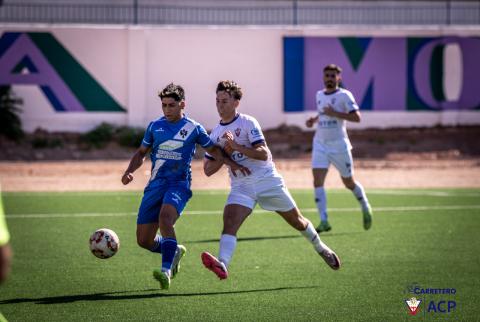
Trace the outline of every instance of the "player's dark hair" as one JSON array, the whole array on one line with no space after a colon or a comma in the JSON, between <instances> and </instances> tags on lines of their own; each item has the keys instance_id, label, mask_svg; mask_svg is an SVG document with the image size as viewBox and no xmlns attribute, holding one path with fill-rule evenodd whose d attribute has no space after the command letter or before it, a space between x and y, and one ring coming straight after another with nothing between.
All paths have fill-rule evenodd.
<instances>
[{"instance_id":1,"label":"player's dark hair","mask_svg":"<svg viewBox=\"0 0 480 322\"><path fill-rule=\"evenodd\" d=\"M237 100L241 100L243 94L242 91L241 87L235 82L230 80L224 80L219 82L217 86L216 93L220 92L218 91L223 91L227 92L230 96Z\"/></svg>"},{"instance_id":2,"label":"player's dark hair","mask_svg":"<svg viewBox=\"0 0 480 322\"><path fill-rule=\"evenodd\" d=\"M324 67L323 72L330 71L334 71L338 73L339 75L342 71L342 70L338 65L334 64L329 64Z\"/></svg>"},{"instance_id":3,"label":"player's dark hair","mask_svg":"<svg viewBox=\"0 0 480 322\"><path fill-rule=\"evenodd\" d=\"M165 87L162 91L158 93L158 96L162 99L168 97L172 98L176 101L179 102L185 99L185 93L183 88L179 85L173 84L175 83L171 83Z\"/></svg>"}]
</instances>

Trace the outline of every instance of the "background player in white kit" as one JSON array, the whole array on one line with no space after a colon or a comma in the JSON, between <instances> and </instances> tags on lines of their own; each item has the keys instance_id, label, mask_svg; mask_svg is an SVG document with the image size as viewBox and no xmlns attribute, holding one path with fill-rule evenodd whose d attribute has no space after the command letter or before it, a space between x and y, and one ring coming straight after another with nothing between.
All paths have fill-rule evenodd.
<instances>
[{"instance_id":1,"label":"background player in white kit","mask_svg":"<svg viewBox=\"0 0 480 322\"><path fill-rule=\"evenodd\" d=\"M334 64L328 64L323 71L324 89L317 92L316 100L318 115L310 118L306 122L306 126L310 128L317 122L317 127L313 141L312 154L312 164L315 192L315 199L320 217L320 225L315 229L319 232L332 230L328 221L326 195L324 187L324 182L331 162L337 168L346 187L351 190L360 203L363 215L363 225L365 230L370 229L372 222L372 210L362 185L353 178L353 161L351 151L352 147L350 143L346 129L346 121L360 122L361 118L358 106L351 92L339 87L341 80L341 68Z\"/></svg>"},{"instance_id":2,"label":"background player in white kit","mask_svg":"<svg viewBox=\"0 0 480 322\"><path fill-rule=\"evenodd\" d=\"M214 256L207 252L202 253L202 263L222 280L228 277L227 269L235 249L237 240L236 234L243 222L251 213L257 203L264 209L277 212L294 228L301 232L313 245L315 249L330 267L335 270L340 268L340 261L336 254L321 241L311 222L301 214L284 183L282 176L276 171L270 151L267 146L261 129L256 119L248 115L240 114L236 110L242 97L242 90L234 81L222 81L217 85L216 94L216 106L221 119L220 123L212 130L210 137L213 142L223 147L232 160L244 167L250 169L251 174L247 176L238 175L234 176L230 170L231 190L224 209L223 219L224 224L220 242L218 259ZM204 172L208 177L222 168L223 162L215 159L206 153L204 164Z\"/></svg>"}]
</instances>

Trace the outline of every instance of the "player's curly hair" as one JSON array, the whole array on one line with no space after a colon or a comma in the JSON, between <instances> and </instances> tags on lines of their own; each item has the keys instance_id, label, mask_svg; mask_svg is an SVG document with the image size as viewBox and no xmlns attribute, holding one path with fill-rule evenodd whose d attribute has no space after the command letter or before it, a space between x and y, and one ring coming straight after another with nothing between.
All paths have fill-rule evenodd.
<instances>
[{"instance_id":1,"label":"player's curly hair","mask_svg":"<svg viewBox=\"0 0 480 322\"><path fill-rule=\"evenodd\" d=\"M158 96L162 99L166 97L168 97L172 98L176 101L179 102L185 99L185 92L182 86L174 84L175 83L169 83L160 93L159 91Z\"/></svg>"},{"instance_id":2,"label":"player's curly hair","mask_svg":"<svg viewBox=\"0 0 480 322\"><path fill-rule=\"evenodd\" d=\"M241 88L235 81L229 80L224 80L219 82L217 86L216 93L220 92L218 91L223 91L227 92L230 96L237 100L241 100L243 93Z\"/></svg>"},{"instance_id":3,"label":"player's curly hair","mask_svg":"<svg viewBox=\"0 0 480 322\"><path fill-rule=\"evenodd\" d=\"M338 74L340 74L342 72L342 68L335 64L329 64L324 67L323 72L330 71L334 71Z\"/></svg>"}]
</instances>

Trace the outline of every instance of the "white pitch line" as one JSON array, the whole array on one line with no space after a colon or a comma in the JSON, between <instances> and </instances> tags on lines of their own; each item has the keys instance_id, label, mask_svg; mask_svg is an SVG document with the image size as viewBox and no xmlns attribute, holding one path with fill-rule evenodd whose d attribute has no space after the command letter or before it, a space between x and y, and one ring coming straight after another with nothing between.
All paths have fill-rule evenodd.
<instances>
[{"instance_id":1,"label":"white pitch line","mask_svg":"<svg viewBox=\"0 0 480 322\"><path fill-rule=\"evenodd\" d=\"M69 218L92 217L109 217L130 216L137 215L137 213L129 212L131 213L88 213L54 214L19 214L5 215L5 217L9 219L26 218L63 218Z\"/></svg>"},{"instance_id":2,"label":"white pitch line","mask_svg":"<svg viewBox=\"0 0 480 322\"><path fill-rule=\"evenodd\" d=\"M433 191L435 190L428 191L420 190L421 191L395 190L367 190L367 194L386 195L394 195L417 196L423 196L446 197L480 197L480 193L468 192L463 193L461 192Z\"/></svg>"},{"instance_id":3,"label":"white pitch line","mask_svg":"<svg viewBox=\"0 0 480 322\"><path fill-rule=\"evenodd\" d=\"M435 190L399 190L377 189L369 189L366 194L385 195L393 195L416 196L422 196L445 197L480 197L480 193L472 192L455 192ZM197 195L228 195L229 191L209 191L197 190L193 192L194 196ZM326 191L330 194L351 194L347 189L332 189ZM312 192L302 189L298 189L298 193L310 193ZM296 189L292 189L291 192L295 193Z\"/></svg>"},{"instance_id":4,"label":"white pitch line","mask_svg":"<svg viewBox=\"0 0 480 322\"><path fill-rule=\"evenodd\" d=\"M463 192L456 192L433 190L399 190L377 189L368 189L366 194L385 195L416 196L417 197L421 196L444 197L480 197L480 193L467 191ZM64 194L65 196L70 198L75 197L83 198L84 197L98 196L103 197L107 196L122 197L129 196L141 198L142 195L142 191L127 191L115 192L111 191L109 192L56 192L56 194ZM208 195L228 196L229 192L228 190L193 190L193 196L196 197ZM33 196L37 197L46 196L51 196L51 193L39 192L20 192L18 193L14 193L22 196ZM351 192L346 189L331 189L326 191L329 194L351 194ZM303 189L291 189L291 192L296 193L307 193L312 194L311 190Z\"/></svg>"},{"instance_id":5,"label":"white pitch line","mask_svg":"<svg viewBox=\"0 0 480 322\"><path fill-rule=\"evenodd\" d=\"M16 214L6 215L6 218L11 219L36 218L70 218L93 217L108 217L131 216L135 216L138 214L134 212L126 212L124 213L83 213L61 214ZM457 210L480 209L480 205L447 205L443 206L416 206L394 207L377 207L373 208L374 212L401 212L416 211L439 210ZM221 215L223 211L221 210L212 210L210 211L188 211L184 212L184 215ZM355 212L360 211L360 207L355 207L351 208L330 208L328 212ZM306 213L317 212L317 208L304 208L300 210ZM272 212L261 209L256 209L254 213L270 213Z\"/></svg>"}]
</instances>

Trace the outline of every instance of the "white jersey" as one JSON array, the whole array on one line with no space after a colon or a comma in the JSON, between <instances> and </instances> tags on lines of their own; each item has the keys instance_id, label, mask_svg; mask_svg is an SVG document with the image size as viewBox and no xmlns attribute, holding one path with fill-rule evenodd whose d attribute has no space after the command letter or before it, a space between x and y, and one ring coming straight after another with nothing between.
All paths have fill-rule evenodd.
<instances>
[{"instance_id":1,"label":"white jersey","mask_svg":"<svg viewBox=\"0 0 480 322\"><path fill-rule=\"evenodd\" d=\"M347 149L351 149L351 145L348 136L346 128L346 120L328 116L323 113L325 107L329 105L333 107L334 110L339 112L348 113L359 110L359 108L351 92L342 88L338 88L338 90L332 93L327 94L322 90L317 92L316 99L317 108L319 117L316 132L314 138L314 144L319 144L323 145L332 152L341 151Z\"/></svg>"},{"instance_id":2,"label":"white jersey","mask_svg":"<svg viewBox=\"0 0 480 322\"><path fill-rule=\"evenodd\" d=\"M265 141L261 128L257 120L251 116L243 114L237 114L232 122L225 124L219 123L212 131L210 135L211 140L216 144L223 147L225 140L221 138L225 132L229 131L234 135L234 139L236 143L250 148L257 144ZM245 167L251 171L251 175L245 176L238 171L236 177L229 171L232 186L255 182L259 179L271 177L281 177L276 170L275 166L272 159L271 153L269 151L268 159L264 161L250 158L235 150L231 156L232 160ZM206 158L213 158L207 152Z\"/></svg>"}]
</instances>

